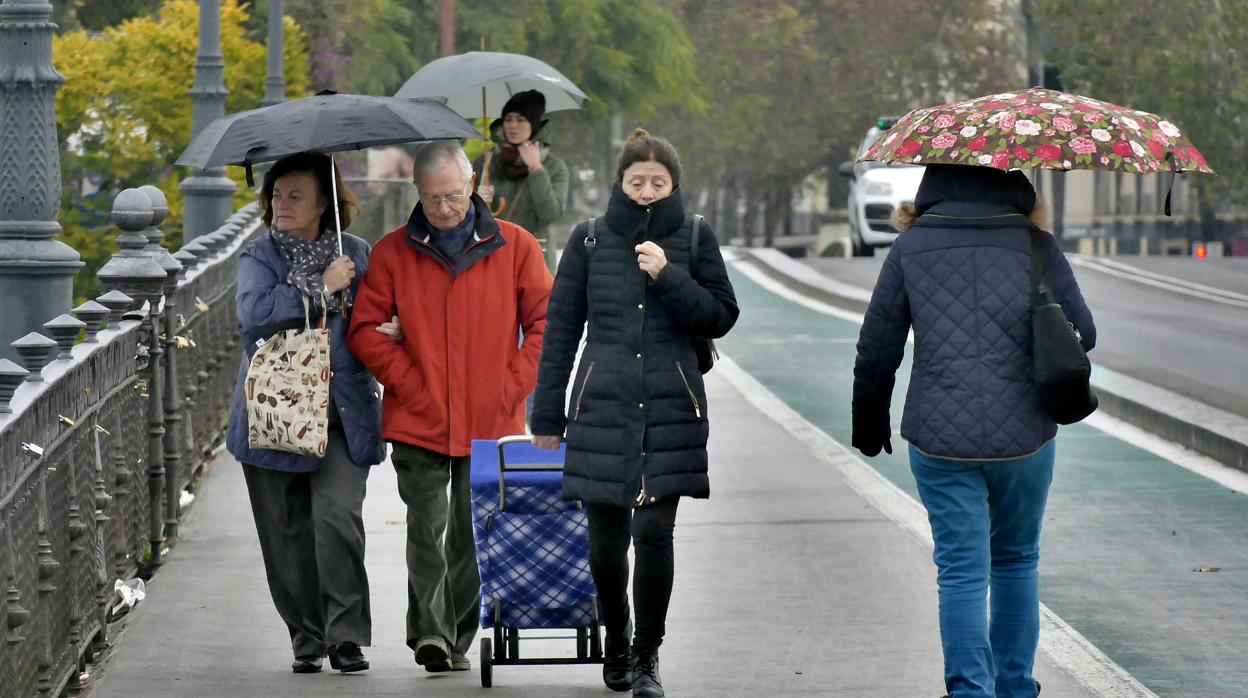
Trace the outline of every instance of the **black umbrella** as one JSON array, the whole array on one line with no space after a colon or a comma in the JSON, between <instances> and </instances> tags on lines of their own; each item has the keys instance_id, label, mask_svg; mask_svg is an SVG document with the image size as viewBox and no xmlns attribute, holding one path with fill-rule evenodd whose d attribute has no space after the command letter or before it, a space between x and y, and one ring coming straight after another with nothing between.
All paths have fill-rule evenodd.
<instances>
[{"instance_id":1,"label":"black umbrella","mask_svg":"<svg viewBox=\"0 0 1248 698\"><path fill-rule=\"evenodd\" d=\"M317 95L230 115L213 121L194 138L175 164L201 169L230 165L247 167L248 185L254 186L251 165L306 151L330 153L393 144L442 139L477 138L477 133L472 124L438 101L430 100L345 94L323 91ZM336 215L338 208L335 180L333 201ZM339 229L339 245L341 251L341 233Z\"/></svg>"}]
</instances>

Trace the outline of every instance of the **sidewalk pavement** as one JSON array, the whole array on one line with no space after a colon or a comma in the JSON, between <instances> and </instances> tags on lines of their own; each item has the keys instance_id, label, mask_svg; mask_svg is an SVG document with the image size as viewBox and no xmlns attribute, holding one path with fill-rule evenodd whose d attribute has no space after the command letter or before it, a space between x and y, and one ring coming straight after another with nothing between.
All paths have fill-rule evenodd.
<instances>
[{"instance_id":1,"label":"sidewalk pavement","mask_svg":"<svg viewBox=\"0 0 1248 698\"><path fill-rule=\"evenodd\" d=\"M829 440L821 445L802 442L739 392L750 379L728 359L707 376L711 417L712 500L682 502L676 532L677 577L660 668L670 696L836 696L844 698L934 698L944 693L937 623L935 570L922 538L873 507L844 475L861 464ZM136 696L389 696L393 695L608 696L597 666L495 666L493 689L481 689L474 648L472 673L428 674L416 665L404 643L405 581L403 509L389 464L373 469L365 508L375 645L365 650L373 669L361 674L291 674L288 636L270 602L241 470L224 452L212 466L177 546L149 585L147 599L132 612L104 668L90 683L88 698L132 698ZM1035 668L1046 698L1094 696L1042 655ZM522 650L574 655L572 640L522 642ZM828 461L829 443L839 461Z\"/></svg>"}]
</instances>

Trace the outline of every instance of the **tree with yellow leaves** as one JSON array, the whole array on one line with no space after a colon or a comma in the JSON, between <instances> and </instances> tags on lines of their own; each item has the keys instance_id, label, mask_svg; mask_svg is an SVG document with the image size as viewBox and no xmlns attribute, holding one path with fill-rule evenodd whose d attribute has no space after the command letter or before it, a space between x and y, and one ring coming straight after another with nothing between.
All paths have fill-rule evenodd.
<instances>
[{"instance_id":1,"label":"tree with yellow leaves","mask_svg":"<svg viewBox=\"0 0 1248 698\"><path fill-rule=\"evenodd\" d=\"M76 280L75 296L88 297L96 291L94 272L113 253L115 232L107 221L113 194L123 188L155 183L169 199L171 212L164 225L168 247L181 243L181 196L178 183L190 173L172 165L191 137L192 105L188 93L194 83L194 66L198 49L198 3L193 0L164 0L156 15L134 18L95 34L80 29L54 38L54 62L67 79L56 97L64 186L61 239L78 250L87 264ZM237 0L221 0L221 45L225 66L224 80L229 92L225 110L230 113L258 107L265 90L266 45L245 38L248 9ZM287 98L297 98L305 95L308 83L307 41L302 29L286 16L284 54ZM241 205L255 196L243 183L242 172L228 172L239 184L237 203ZM99 186L99 193L84 195L82 183L89 179Z\"/></svg>"}]
</instances>

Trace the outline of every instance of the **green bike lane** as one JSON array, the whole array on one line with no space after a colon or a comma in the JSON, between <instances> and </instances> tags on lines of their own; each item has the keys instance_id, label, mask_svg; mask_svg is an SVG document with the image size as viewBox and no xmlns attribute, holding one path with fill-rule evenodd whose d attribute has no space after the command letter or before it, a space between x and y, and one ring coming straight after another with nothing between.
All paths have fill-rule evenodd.
<instances>
[{"instance_id":1,"label":"green bike lane","mask_svg":"<svg viewBox=\"0 0 1248 698\"><path fill-rule=\"evenodd\" d=\"M1220 485L1134 443L1087 424L1062 427L1057 440L1057 463L1042 539L1041 596L1049 608L1152 691L1164 697L1248 696L1248 634L1243 623L1248 616L1248 496ZM742 313L735 330L716 346L800 415L840 443L850 444L852 373L859 324L774 294L747 274L748 262L734 264L731 272ZM917 500L904 443L897 434L909 374L910 350L898 373L892 408L894 453L863 460L887 479Z\"/></svg>"}]
</instances>

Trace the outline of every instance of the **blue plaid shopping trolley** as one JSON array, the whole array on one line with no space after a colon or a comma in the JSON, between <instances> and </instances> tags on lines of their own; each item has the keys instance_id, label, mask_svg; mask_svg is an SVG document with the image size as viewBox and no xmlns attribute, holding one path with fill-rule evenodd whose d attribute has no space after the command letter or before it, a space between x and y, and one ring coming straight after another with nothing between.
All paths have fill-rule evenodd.
<instances>
[{"instance_id":1,"label":"blue plaid shopping trolley","mask_svg":"<svg viewBox=\"0 0 1248 698\"><path fill-rule=\"evenodd\" d=\"M588 562L588 522L581 503L562 499L562 467L565 449L556 452L534 448L528 436L513 436L497 440L475 440L472 445L470 481L475 542L481 581L480 626L494 631L481 639L480 650L481 683L490 688L493 665L556 664L589 664L602 662L597 597ZM520 631L538 629L575 629L576 657L546 658L521 657L519 649ZM523 639L551 639L527 636Z\"/></svg>"}]
</instances>

